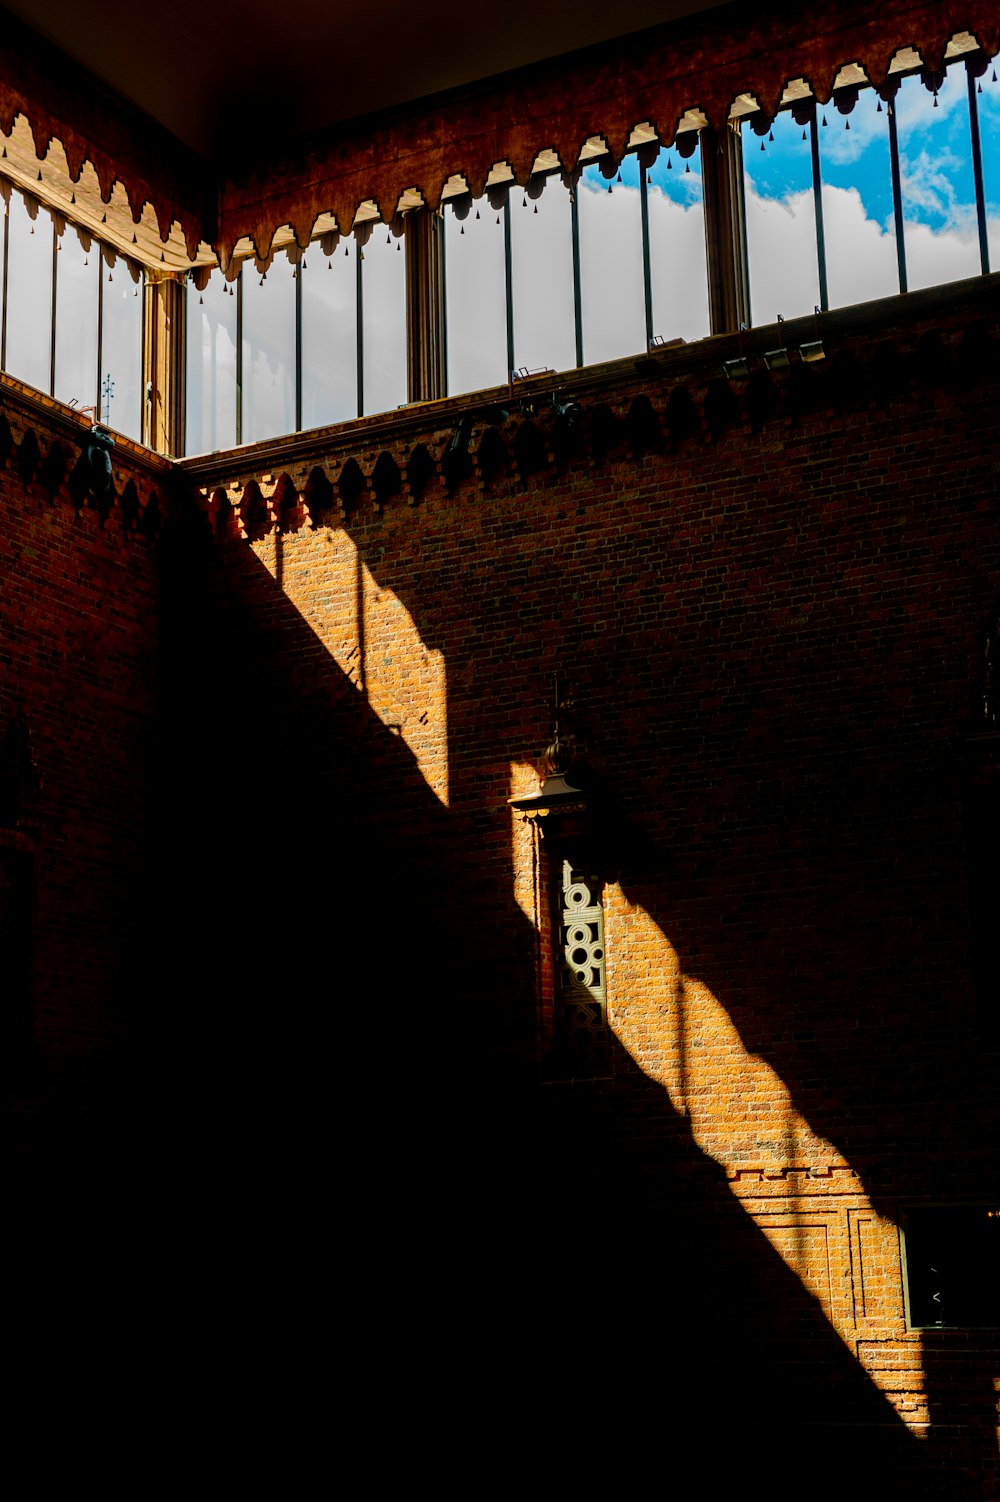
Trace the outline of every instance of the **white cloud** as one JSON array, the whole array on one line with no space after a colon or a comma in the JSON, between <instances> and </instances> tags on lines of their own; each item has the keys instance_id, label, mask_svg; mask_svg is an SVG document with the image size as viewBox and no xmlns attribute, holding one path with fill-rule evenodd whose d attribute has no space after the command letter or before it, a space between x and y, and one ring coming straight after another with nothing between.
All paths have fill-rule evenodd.
<instances>
[{"instance_id":1,"label":"white cloud","mask_svg":"<svg viewBox=\"0 0 1000 1502\"><path fill-rule=\"evenodd\" d=\"M981 272L978 236L975 228L968 232L952 228L937 230L922 222L906 221L905 226L905 242L908 286L911 291L977 275Z\"/></svg>"},{"instance_id":2,"label":"white cloud","mask_svg":"<svg viewBox=\"0 0 1000 1502\"><path fill-rule=\"evenodd\" d=\"M620 185L613 192L599 191L582 182L578 197L584 363L598 363L646 349L640 204L640 190Z\"/></svg>"},{"instance_id":3,"label":"white cloud","mask_svg":"<svg viewBox=\"0 0 1000 1502\"><path fill-rule=\"evenodd\" d=\"M794 193L783 199L761 198L747 183L746 212L749 256L752 321L756 325L775 322L779 314L787 318L810 312L819 300L814 208L811 190Z\"/></svg>"},{"instance_id":4,"label":"white cloud","mask_svg":"<svg viewBox=\"0 0 1000 1502\"><path fill-rule=\"evenodd\" d=\"M758 325L774 321L779 312L786 318L810 312L819 297L814 217L811 193L796 193L781 201L761 199L748 190L747 211L753 322ZM867 216L858 190L823 187L824 226L830 307L847 306L898 292L894 233ZM956 222L939 230L909 217L904 225L908 286L912 290L977 275L981 271L975 219L954 214ZM989 221L991 263L1000 266L1000 218Z\"/></svg>"},{"instance_id":5,"label":"white cloud","mask_svg":"<svg viewBox=\"0 0 1000 1502\"><path fill-rule=\"evenodd\" d=\"M679 337L694 341L709 334L709 317L703 204L699 199L686 208L656 190L650 190L649 205L654 334L667 339Z\"/></svg>"},{"instance_id":6,"label":"white cloud","mask_svg":"<svg viewBox=\"0 0 1000 1502\"><path fill-rule=\"evenodd\" d=\"M615 183L612 194L583 182L579 186L581 296L585 362L593 363L644 352L646 344L639 189ZM515 356L516 365L564 370L575 365L571 229L568 194L558 182L551 182L536 204L515 192L511 199L511 221ZM447 265L449 386L455 393L503 380L505 341L501 228L495 225L495 214L483 209L480 222L471 215L465 222L466 236L449 220ZM699 339L709 333L703 209L699 200L685 207L654 186L649 189L649 205L654 332L666 338ZM693 198L700 186L695 173L683 185Z\"/></svg>"},{"instance_id":7,"label":"white cloud","mask_svg":"<svg viewBox=\"0 0 1000 1502\"><path fill-rule=\"evenodd\" d=\"M955 185L956 178L966 170L966 164L958 159L949 149L943 148L932 158L925 149L915 159L900 155L901 188L904 210L910 217L916 217L920 210L926 215L943 221L943 227L965 231L974 230L976 211L974 202L959 200Z\"/></svg>"},{"instance_id":8,"label":"white cloud","mask_svg":"<svg viewBox=\"0 0 1000 1502\"><path fill-rule=\"evenodd\" d=\"M895 294L899 291L895 236L867 215L859 190L823 186L823 206L828 292L831 307L845 306Z\"/></svg>"},{"instance_id":9,"label":"white cloud","mask_svg":"<svg viewBox=\"0 0 1000 1502\"><path fill-rule=\"evenodd\" d=\"M514 294L514 335L515 363L518 367L564 369L575 366L575 340L573 302L572 244L569 195L558 180L549 182L535 206L529 198L527 208L516 190L511 196L512 261Z\"/></svg>"},{"instance_id":10,"label":"white cloud","mask_svg":"<svg viewBox=\"0 0 1000 1502\"><path fill-rule=\"evenodd\" d=\"M616 184L612 194L580 185L581 263L585 361L594 362L639 353L645 345L639 200L638 189ZM571 243L568 194L555 182L541 196L538 216L515 195L511 206L514 261L516 363L564 370L574 364ZM811 188L775 200L758 195L748 182L746 195L753 323L760 325L811 313L819 298L814 204ZM501 257L502 229L495 227L495 215L484 214L484 223L466 222L466 271L458 254L449 257L449 354L453 391L487 383L476 372L499 369L505 347ZM662 337L696 340L709 332L702 203L680 204L653 186L649 191L654 333ZM868 215L859 189L823 186L823 206L830 307L849 306L899 292L894 228ZM927 161L921 191L947 200L948 224L937 230L911 216L905 226L909 286L914 289L978 274L980 267L975 220L956 199L948 178ZM475 279L475 240L490 235L488 297ZM990 219L991 258L1000 270L1000 216Z\"/></svg>"},{"instance_id":11,"label":"white cloud","mask_svg":"<svg viewBox=\"0 0 1000 1502\"><path fill-rule=\"evenodd\" d=\"M829 127L825 130L820 127L820 147L823 161L839 167L844 167L855 164L875 142L888 157L888 130L884 107L881 116L877 111L877 98L863 93L849 117L850 130L846 128L848 120L842 118L837 110L828 106Z\"/></svg>"},{"instance_id":12,"label":"white cloud","mask_svg":"<svg viewBox=\"0 0 1000 1502\"><path fill-rule=\"evenodd\" d=\"M916 75L904 78L893 102L901 145L911 132L933 129L942 132L945 122L955 111L963 108L967 102L965 66L959 64L949 68L937 97L938 103L935 109L933 96Z\"/></svg>"}]
</instances>

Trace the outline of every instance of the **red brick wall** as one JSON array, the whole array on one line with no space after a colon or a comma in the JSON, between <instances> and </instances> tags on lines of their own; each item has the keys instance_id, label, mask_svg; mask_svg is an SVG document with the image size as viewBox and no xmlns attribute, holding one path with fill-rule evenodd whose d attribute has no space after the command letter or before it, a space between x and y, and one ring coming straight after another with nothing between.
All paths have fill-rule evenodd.
<instances>
[{"instance_id":1,"label":"red brick wall","mask_svg":"<svg viewBox=\"0 0 1000 1502\"><path fill-rule=\"evenodd\" d=\"M3 467L3 723L23 703L44 787L23 809L18 837L35 843L35 1051L6 1094L11 1161L142 1193L144 1224L199 1310L209 1297L189 1240L296 1285L302 1313L333 1267L363 1333L344 1346L359 1391L382 1390L391 1350L399 1445L425 1444L440 1418L422 1373L428 1351L447 1367L448 1465L555 1466L562 1477L633 1489L649 1475L719 1493L746 1480L749 1456L814 1497L894 1483L916 1495L987 1498L996 1492L995 1332L907 1332L897 1229L908 1204L996 1196L995 1038L973 988L962 810L976 716L980 632L999 601L996 287L987 282L826 320L827 363L730 389L717 376L735 340L668 354L643 373L621 365L566 384L586 414L579 434L554 426L546 393L533 416L477 409L466 460L444 460L462 401L183 467L204 494L155 541L167 467L118 451L115 502L104 517L68 484L80 448L67 419L11 395ZM542 1083L547 964L537 939L546 883L530 829L509 814L550 734L553 671L572 705L565 715L592 779L605 898L613 1072L604 1082ZM363 488L338 484L353 459ZM416 445L433 461L421 485Z\"/></svg>"},{"instance_id":2,"label":"red brick wall","mask_svg":"<svg viewBox=\"0 0 1000 1502\"><path fill-rule=\"evenodd\" d=\"M204 874L200 905L244 943L237 991L254 1014L253 1072L269 1049L291 1138L314 1147L333 1096L348 1107L351 1192L389 1237L473 1241L461 1278L487 1277L523 1341L549 1337L559 1353L545 1381L560 1425L575 1381L607 1393L608 1362L656 1370L641 1399L711 1446L715 1429L693 1393L732 1372L724 1419L744 1440L776 1421L816 1496L876 1472L933 1495L994 1496L996 1335L906 1332L897 1228L907 1203L996 1196L996 1054L972 984L963 813L982 628L999 601L996 285L991 281L826 320L827 362L731 387L718 379L723 342L667 356L644 374L621 367L566 383L586 411L581 437L554 429L545 396L534 419L477 411L465 464L443 458L463 402L310 441L189 464L216 540L201 561L182 547L183 598L204 613L176 626L192 735L182 763L203 749L201 819L224 803L225 855ZM615 1070L608 1082L534 1086L541 1044L532 832L507 811L551 734L551 678L561 672L578 747L605 794L600 824ZM839 1423L836 1461L792 1437ZM338 477L353 458L367 487L338 507ZM410 455L421 442L438 467L418 494ZM600 1454L613 1466L616 1416L605 1409ZM675 1349L689 1382L651 1354ZM815 335L811 324L783 328L790 346ZM199 640L212 648L193 701ZM748 348L755 361L772 333L756 331ZM439 1298L441 1272L417 1259Z\"/></svg>"},{"instance_id":3,"label":"red brick wall","mask_svg":"<svg viewBox=\"0 0 1000 1502\"><path fill-rule=\"evenodd\" d=\"M99 1179L130 1136L120 1108L132 1085L121 1064L151 992L147 938L156 903L151 886L158 699L159 567L154 537L162 475L124 443L113 460L116 495L101 506L76 486L86 430L44 400L26 396L8 382L0 431L4 463L0 472L0 735L4 737L19 709L26 716L39 787L26 787L5 842L32 853L32 972L30 994L12 1005L30 1007L29 1040L18 1037L4 1064L4 1151L8 1184L22 1174L57 1200L68 1180Z\"/></svg>"}]
</instances>

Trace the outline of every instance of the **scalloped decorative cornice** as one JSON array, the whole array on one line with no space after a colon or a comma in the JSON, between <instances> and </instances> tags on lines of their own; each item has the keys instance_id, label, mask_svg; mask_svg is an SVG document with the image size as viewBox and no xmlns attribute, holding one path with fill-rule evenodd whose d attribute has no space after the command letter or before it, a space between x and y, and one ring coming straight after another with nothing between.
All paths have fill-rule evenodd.
<instances>
[{"instance_id":1,"label":"scalloped decorative cornice","mask_svg":"<svg viewBox=\"0 0 1000 1502\"><path fill-rule=\"evenodd\" d=\"M103 207L115 200L137 227L143 219L153 226L163 249L173 241L194 261L201 241L214 242L216 231L217 193L214 169L147 116L123 100L9 13L1 12L4 45L0 50L0 131L9 139L18 120L32 138L36 161L44 176L34 189L36 195L71 219L75 217L68 195L45 184L45 166L52 147L57 147L51 165L63 173L71 191L82 183L100 220ZM160 253L142 255L149 264L160 264Z\"/></svg>"},{"instance_id":2,"label":"scalloped decorative cornice","mask_svg":"<svg viewBox=\"0 0 1000 1502\"><path fill-rule=\"evenodd\" d=\"M506 163L518 183L525 183L541 153L554 153L565 166L575 165L588 138L601 136L616 159L623 154L635 127L650 124L662 140L671 140L687 110L696 110L715 129L724 128L736 98L751 93L767 114L776 112L788 82L804 78L820 101L828 101L841 68L857 64L872 83L883 84L896 51L912 47L929 68L940 69L950 37L969 31L989 56L1000 50L1000 11L995 0L887 0L877 9L853 0L794 13L780 4L748 17L746 5L733 6L494 78L380 117L361 120L248 169L215 170L146 117L86 75L11 17L0 62L0 128L9 136L19 114L28 121L37 159L44 164L53 139L63 147L51 189L44 180L33 189L71 220L75 215L65 192L90 177L105 206L117 195L143 236L119 246L160 271L180 270L214 251L224 267L249 249L265 260L276 242L307 244L314 233L336 227L342 234L375 212L388 223L402 207L421 201L435 210L449 181L459 177L478 196L496 164Z\"/></svg>"}]
</instances>

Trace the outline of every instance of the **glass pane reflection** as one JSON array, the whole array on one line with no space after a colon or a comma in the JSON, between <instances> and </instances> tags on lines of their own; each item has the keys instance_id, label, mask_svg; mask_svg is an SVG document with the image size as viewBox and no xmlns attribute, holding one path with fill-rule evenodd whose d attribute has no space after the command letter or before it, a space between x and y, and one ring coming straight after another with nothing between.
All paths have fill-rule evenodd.
<instances>
[{"instance_id":1,"label":"glass pane reflection","mask_svg":"<svg viewBox=\"0 0 1000 1502\"><path fill-rule=\"evenodd\" d=\"M331 257L323 256L318 245L311 246L306 256L302 277L302 425L307 429L355 418L358 414L357 361L357 267L355 241L343 240Z\"/></svg>"},{"instance_id":2,"label":"glass pane reflection","mask_svg":"<svg viewBox=\"0 0 1000 1502\"><path fill-rule=\"evenodd\" d=\"M775 322L779 314L786 318L811 313L820 300L809 127L799 126L788 111L776 116L770 131L775 140L759 137L747 123L742 126L746 205L746 217L752 321L756 326Z\"/></svg>"},{"instance_id":3,"label":"glass pane reflection","mask_svg":"<svg viewBox=\"0 0 1000 1502\"><path fill-rule=\"evenodd\" d=\"M102 256L98 245L85 252L78 235L68 226L59 241L57 279L55 395L58 400L80 407L96 407L98 399L98 315Z\"/></svg>"},{"instance_id":4,"label":"glass pane reflection","mask_svg":"<svg viewBox=\"0 0 1000 1502\"><path fill-rule=\"evenodd\" d=\"M37 207L34 220L30 215L20 194L13 192L8 203L9 240L8 258L6 368L9 374L45 392L51 391L52 264L53 224L47 212Z\"/></svg>"},{"instance_id":5,"label":"glass pane reflection","mask_svg":"<svg viewBox=\"0 0 1000 1502\"><path fill-rule=\"evenodd\" d=\"M143 301L142 280L136 281L126 261L119 257L110 272L102 265L103 286L102 291L103 321L102 347L101 410L103 420L119 432L137 441L142 438L143 396L142 346Z\"/></svg>"},{"instance_id":6,"label":"glass pane reflection","mask_svg":"<svg viewBox=\"0 0 1000 1502\"><path fill-rule=\"evenodd\" d=\"M596 164L584 168L577 189L580 248L581 298L584 364L616 359L646 349L641 212L638 163L634 154L623 159L618 175L623 181L608 181Z\"/></svg>"},{"instance_id":7,"label":"glass pane reflection","mask_svg":"<svg viewBox=\"0 0 1000 1502\"><path fill-rule=\"evenodd\" d=\"M570 197L557 174L549 178L539 198L533 202L521 189L513 189L510 200L512 252L512 286L515 368L572 369L576 363L572 238Z\"/></svg>"},{"instance_id":8,"label":"glass pane reflection","mask_svg":"<svg viewBox=\"0 0 1000 1502\"><path fill-rule=\"evenodd\" d=\"M662 150L647 174L647 184L654 335L668 340L680 337L689 341L705 337L710 329L703 196L699 151L685 163L673 149Z\"/></svg>"},{"instance_id":9,"label":"glass pane reflection","mask_svg":"<svg viewBox=\"0 0 1000 1502\"><path fill-rule=\"evenodd\" d=\"M476 201L463 222L447 209L444 220L447 351L447 389L450 395L494 386L507 382L506 281L503 212L492 209L485 198Z\"/></svg>"},{"instance_id":10,"label":"glass pane reflection","mask_svg":"<svg viewBox=\"0 0 1000 1502\"><path fill-rule=\"evenodd\" d=\"M188 454L207 453L236 446L236 347L237 297L232 295L220 270L213 270L203 293L190 284L187 293L187 351L186 450Z\"/></svg>"},{"instance_id":11,"label":"glass pane reflection","mask_svg":"<svg viewBox=\"0 0 1000 1502\"><path fill-rule=\"evenodd\" d=\"M363 306L363 410L366 415L394 409L407 402L406 303L405 264L402 243L379 223L364 248L361 283Z\"/></svg>"}]
</instances>

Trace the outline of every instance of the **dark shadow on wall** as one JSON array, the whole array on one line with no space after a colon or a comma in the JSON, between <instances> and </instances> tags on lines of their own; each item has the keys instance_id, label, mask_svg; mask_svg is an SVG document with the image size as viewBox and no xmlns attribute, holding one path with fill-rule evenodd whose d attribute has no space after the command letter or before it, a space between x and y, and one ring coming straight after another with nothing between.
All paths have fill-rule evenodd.
<instances>
[{"instance_id":1,"label":"dark shadow on wall","mask_svg":"<svg viewBox=\"0 0 1000 1502\"><path fill-rule=\"evenodd\" d=\"M538 1086L524 1066L534 1029L533 933L513 901L510 867L485 876L476 859L488 818L446 811L428 789L408 748L382 724L244 543L209 547L196 527L167 540L160 988L145 1042L156 1072L135 1111L155 1173L164 1251L184 1248L195 1233L212 1261L287 1290L289 1320L322 1327L332 1308L337 1368L348 1375L348 1428L394 1472L467 1488L470 1473L625 1493L666 1482L711 1498L759 1477L777 1497L875 1496L890 1481L913 1497L948 1495L923 1475L922 1450L828 1324L820 1308L733 1199L720 1169L699 1151L667 1097L619 1051L620 1091ZM207 1292L185 1271L183 1290L202 1311Z\"/></svg>"},{"instance_id":2,"label":"dark shadow on wall","mask_svg":"<svg viewBox=\"0 0 1000 1502\"><path fill-rule=\"evenodd\" d=\"M725 790L673 809L670 841L657 842L607 779L576 772L592 798L594 837L604 869L620 876L623 892L668 935L686 973L722 1001L749 1057L767 1060L811 1131L838 1147L880 1215L898 1226L913 1204L993 1203L996 1193L995 1059L981 1044L962 919L963 874L955 829L942 825L941 807L948 791L950 749L938 750L939 764L906 763L891 732L874 754L866 747L863 771L838 741L813 727L811 741L790 754L759 756L743 738L721 739L713 752L730 772ZM925 1454L944 1496L991 1500L1000 1481L996 1442L997 1331L956 1329L926 1332L919 1348L929 1419ZM678 748L663 759L684 780L689 768ZM890 769L873 777L870 762Z\"/></svg>"}]
</instances>

